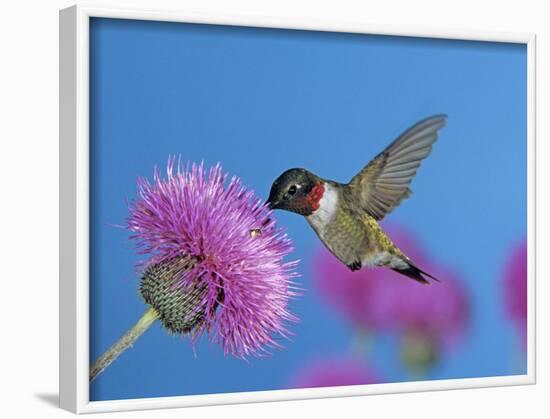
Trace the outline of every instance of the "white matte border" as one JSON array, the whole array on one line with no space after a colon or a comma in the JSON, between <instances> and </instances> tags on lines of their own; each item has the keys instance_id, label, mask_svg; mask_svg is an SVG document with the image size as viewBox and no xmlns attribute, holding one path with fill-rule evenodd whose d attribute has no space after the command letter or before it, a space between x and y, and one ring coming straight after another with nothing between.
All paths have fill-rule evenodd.
<instances>
[{"instance_id":1,"label":"white matte border","mask_svg":"<svg viewBox=\"0 0 550 419\"><path fill-rule=\"evenodd\" d=\"M506 33L408 27L396 27L353 22L336 22L274 18L264 16L186 13L181 12L74 6L60 11L60 407L76 413L104 412L271 401L366 395L528 384L535 384L535 34ZM527 104L528 120L528 335L527 351L528 358L526 375L380 384L312 389L284 390L203 395L93 402L89 401L89 145L89 21L91 17L99 17L294 29L483 41L527 44L528 92Z\"/></svg>"}]
</instances>

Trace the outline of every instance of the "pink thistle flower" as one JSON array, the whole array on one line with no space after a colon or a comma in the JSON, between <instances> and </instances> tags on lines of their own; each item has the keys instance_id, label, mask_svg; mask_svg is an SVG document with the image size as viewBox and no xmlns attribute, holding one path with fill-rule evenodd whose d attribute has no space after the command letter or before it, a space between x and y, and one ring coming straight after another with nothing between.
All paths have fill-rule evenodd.
<instances>
[{"instance_id":1,"label":"pink thistle flower","mask_svg":"<svg viewBox=\"0 0 550 419\"><path fill-rule=\"evenodd\" d=\"M194 291L186 296L185 305L187 319L161 319L169 330L175 323L183 322L184 326L177 332L190 332L193 340L206 332L212 341L221 345L225 353L241 358L267 352L266 346L280 347L276 335L287 337L289 333L286 324L298 320L288 309L289 299L297 295L292 279L298 275L294 271L298 261L283 262L283 258L292 251L291 242L275 223L267 206L250 191L246 189L238 178L232 177L226 187L227 177L218 164L206 173L202 163L183 169L179 161L174 171L175 159L168 160L167 174L164 180L155 167L153 182L143 179L138 179L138 198L131 203L127 226L141 253L150 257L141 264L146 276L152 272L162 272L163 267L168 266L174 281L172 288ZM191 258L193 263L184 262L183 269L174 262L183 258Z\"/></svg>"},{"instance_id":2,"label":"pink thistle flower","mask_svg":"<svg viewBox=\"0 0 550 419\"><path fill-rule=\"evenodd\" d=\"M505 307L507 314L512 321L515 322L520 332L522 341L526 346L527 326L527 241L524 240L512 250L506 264L503 276L503 286Z\"/></svg>"},{"instance_id":3,"label":"pink thistle flower","mask_svg":"<svg viewBox=\"0 0 550 419\"><path fill-rule=\"evenodd\" d=\"M297 372L290 382L290 388L307 388L373 384L382 382L377 373L370 368L358 359L344 357L340 358L335 357L331 358L321 358L313 361Z\"/></svg>"},{"instance_id":4,"label":"pink thistle flower","mask_svg":"<svg viewBox=\"0 0 550 419\"><path fill-rule=\"evenodd\" d=\"M401 328L406 331L420 332L434 339L439 347L449 348L459 341L465 334L469 319L470 306L466 291L458 275L454 272L436 265L427 264L427 268L441 279L441 283L434 284L428 289L423 290L408 283L402 288L401 306L399 312Z\"/></svg>"},{"instance_id":5,"label":"pink thistle flower","mask_svg":"<svg viewBox=\"0 0 550 419\"><path fill-rule=\"evenodd\" d=\"M469 314L468 298L459 278L455 273L437 266L427 258L426 254L407 231L390 225L386 230L396 245L408 255L421 268L441 279L441 283L435 283L430 286L422 285L386 268L367 268L353 273L326 250L322 248L316 255L314 263L318 288L321 294L357 328L369 331L385 331L403 333L413 332L430 338L437 347L447 347L464 334Z\"/></svg>"}]
</instances>

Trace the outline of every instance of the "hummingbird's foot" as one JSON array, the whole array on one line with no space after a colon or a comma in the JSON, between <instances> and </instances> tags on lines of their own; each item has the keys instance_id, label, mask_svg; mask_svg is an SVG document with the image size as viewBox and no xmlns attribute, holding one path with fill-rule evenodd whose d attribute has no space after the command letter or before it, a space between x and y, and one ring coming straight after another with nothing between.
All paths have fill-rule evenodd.
<instances>
[{"instance_id":1,"label":"hummingbird's foot","mask_svg":"<svg viewBox=\"0 0 550 419\"><path fill-rule=\"evenodd\" d=\"M352 263L347 265L350 270L355 271L356 271L362 268L362 263L360 261L356 261Z\"/></svg>"}]
</instances>

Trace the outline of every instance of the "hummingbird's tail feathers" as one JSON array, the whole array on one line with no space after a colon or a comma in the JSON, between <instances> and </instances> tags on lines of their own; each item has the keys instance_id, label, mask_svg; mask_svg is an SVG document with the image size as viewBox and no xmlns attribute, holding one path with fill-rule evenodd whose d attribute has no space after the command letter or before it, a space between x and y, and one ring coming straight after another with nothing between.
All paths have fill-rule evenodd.
<instances>
[{"instance_id":1,"label":"hummingbird's tail feathers","mask_svg":"<svg viewBox=\"0 0 550 419\"><path fill-rule=\"evenodd\" d=\"M415 280L425 285L431 285L431 283L424 276L424 275L440 283L440 280L415 266L408 261L408 267L403 269L395 268L391 268L395 271L406 276Z\"/></svg>"}]
</instances>

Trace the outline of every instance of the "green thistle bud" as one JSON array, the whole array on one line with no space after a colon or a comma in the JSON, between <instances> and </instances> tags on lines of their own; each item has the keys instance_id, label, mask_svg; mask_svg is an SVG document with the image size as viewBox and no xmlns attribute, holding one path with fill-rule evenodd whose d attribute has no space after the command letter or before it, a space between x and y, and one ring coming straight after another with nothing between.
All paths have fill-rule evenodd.
<instances>
[{"instance_id":1,"label":"green thistle bud","mask_svg":"<svg viewBox=\"0 0 550 419\"><path fill-rule=\"evenodd\" d=\"M141 279L140 292L145 302L155 309L162 324L168 331L174 334L187 334L204 321L204 307L201 303L204 298L207 289L207 285L204 281L199 285L197 280L192 286L184 287L179 280L184 272L192 268L197 263L197 258L185 256L181 256L166 262L154 265L145 270Z\"/></svg>"}]
</instances>

